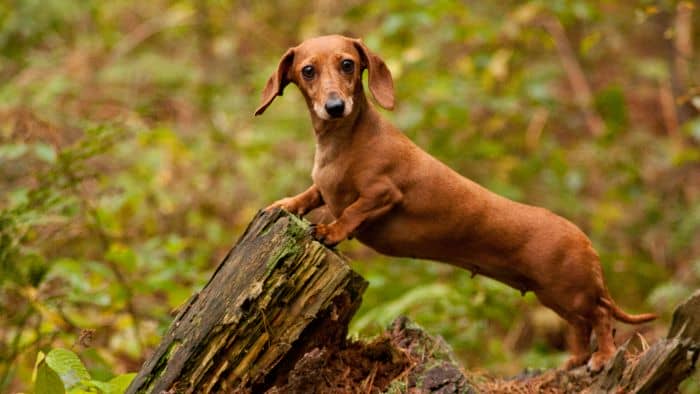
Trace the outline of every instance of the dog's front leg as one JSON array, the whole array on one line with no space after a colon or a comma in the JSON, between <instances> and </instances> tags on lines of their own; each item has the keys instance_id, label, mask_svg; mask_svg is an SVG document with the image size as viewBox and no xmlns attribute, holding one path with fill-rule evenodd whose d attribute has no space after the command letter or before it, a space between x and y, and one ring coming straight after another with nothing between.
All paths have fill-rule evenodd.
<instances>
[{"instance_id":1,"label":"dog's front leg","mask_svg":"<svg viewBox=\"0 0 700 394\"><path fill-rule=\"evenodd\" d=\"M318 224L313 227L313 236L318 240L326 245L331 246L335 245L347 238L364 222L373 220L389 212L402 198L402 193L394 184L387 180L386 182L376 183L371 186L364 189L356 200L345 209L337 219L329 224Z\"/></svg>"},{"instance_id":2,"label":"dog's front leg","mask_svg":"<svg viewBox=\"0 0 700 394\"><path fill-rule=\"evenodd\" d=\"M293 197L287 197L277 201L265 208L266 211L276 208L282 208L295 215L302 216L312 210L325 204L320 192L316 185L313 185L305 191Z\"/></svg>"}]
</instances>

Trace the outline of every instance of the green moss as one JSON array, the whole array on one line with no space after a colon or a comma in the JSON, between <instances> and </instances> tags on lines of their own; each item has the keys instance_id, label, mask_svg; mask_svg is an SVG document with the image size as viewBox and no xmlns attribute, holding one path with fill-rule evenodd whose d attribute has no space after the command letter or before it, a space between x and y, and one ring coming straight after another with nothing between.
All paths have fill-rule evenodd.
<instances>
[{"instance_id":1,"label":"green moss","mask_svg":"<svg viewBox=\"0 0 700 394\"><path fill-rule=\"evenodd\" d=\"M172 356L182 344L182 341L178 340L173 340L168 347L167 351L160 357L158 361L151 374L149 374L149 380L148 385L142 385L143 389L139 390L140 393L149 393L153 391L153 387L154 383L159 381L160 379L165 373L167 369L168 362Z\"/></svg>"},{"instance_id":2,"label":"green moss","mask_svg":"<svg viewBox=\"0 0 700 394\"><path fill-rule=\"evenodd\" d=\"M290 240L284 243L282 247L278 249L276 253L272 255L266 264L265 278L281 263L288 259L290 257L297 255L300 251L300 247L296 240Z\"/></svg>"},{"instance_id":3,"label":"green moss","mask_svg":"<svg viewBox=\"0 0 700 394\"><path fill-rule=\"evenodd\" d=\"M294 215L288 213L289 222L285 233L294 239L299 240L308 234L309 225L310 223L304 219Z\"/></svg>"},{"instance_id":4,"label":"green moss","mask_svg":"<svg viewBox=\"0 0 700 394\"><path fill-rule=\"evenodd\" d=\"M395 379L384 392L386 394L400 394L407 393L408 389L408 386L406 381L402 379Z\"/></svg>"},{"instance_id":5,"label":"green moss","mask_svg":"<svg viewBox=\"0 0 700 394\"><path fill-rule=\"evenodd\" d=\"M279 245L277 252L271 256L266 265L267 268L265 276L269 275L280 263L288 259L289 257L297 255L301 250L300 241L308 235L309 223L303 219L284 211L279 214L288 218L284 232L284 241L280 247Z\"/></svg>"}]
</instances>

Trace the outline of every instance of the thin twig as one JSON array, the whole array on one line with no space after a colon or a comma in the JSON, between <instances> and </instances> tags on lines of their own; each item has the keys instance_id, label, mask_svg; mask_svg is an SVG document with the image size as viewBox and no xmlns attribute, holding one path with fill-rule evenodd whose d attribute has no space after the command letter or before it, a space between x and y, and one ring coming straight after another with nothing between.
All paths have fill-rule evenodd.
<instances>
[{"instance_id":1,"label":"thin twig","mask_svg":"<svg viewBox=\"0 0 700 394\"><path fill-rule=\"evenodd\" d=\"M659 101L662 117L667 134L675 141L682 141L678 132L679 124L678 115L672 89L668 81L662 81L659 87Z\"/></svg>"},{"instance_id":2,"label":"thin twig","mask_svg":"<svg viewBox=\"0 0 700 394\"><path fill-rule=\"evenodd\" d=\"M12 339L9 353L6 359L2 360L6 362L0 363L0 389L5 389L2 383L7 382L16 358L27 348L34 345L42 336L35 336L35 339L24 347L20 346L20 339L24 332L27 322L32 315L33 308L29 306L19 320L19 323L14 326L18 329ZM9 336L11 331L10 329L5 334ZM11 343L9 341L5 343Z\"/></svg>"},{"instance_id":3,"label":"thin twig","mask_svg":"<svg viewBox=\"0 0 700 394\"><path fill-rule=\"evenodd\" d=\"M676 11L672 26L674 31L673 42L671 91L674 97L674 109L679 124L686 122L693 116L694 111L689 104L680 98L688 93L689 87L692 83L691 68L691 60L693 56L693 11L694 7L692 3L688 1L680 1L676 7Z\"/></svg>"},{"instance_id":4,"label":"thin twig","mask_svg":"<svg viewBox=\"0 0 700 394\"><path fill-rule=\"evenodd\" d=\"M371 394L374 381L376 374L378 370L378 366L377 363L375 363L370 374L363 384L363 386L365 389L367 394Z\"/></svg>"},{"instance_id":5,"label":"thin twig","mask_svg":"<svg viewBox=\"0 0 700 394\"><path fill-rule=\"evenodd\" d=\"M131 51L147 39L164 30L175 27L187 25L193 23L192 17L193 11L185 11L179 8L174 7L167 10L163 13L142 23L128 33L122 40L118 42L111 54L107 63L111 64Z\"/></svg>"},{"instance_id":6,"label":"thin twig","mask_svg":"<svg viewBox=\"0 0 700 394\"><path fill-rule=\"evenodd\" d=\"M526 142L526 146L528 149L533 150L537 148L542 132L547 121L549 116L549 110L545 108L541 107L536 109L533 113L525 133Z\"/></svg>"},{"instance_id":7,"label":"thin twig","mask_svg":"<svg viewBox=\"0 0 700 394\"><path fill-rule=\"evenodd\" d=\"M562 64L574 94L575 100L583 114L589 133L596 138L604 133L604 124L602 119L593 106L593 98L592 91L589 84L572 48L561 23L556 17L545 17L542 21L543 26L552 37Z\"/></svg>"},{"instance_id":8,"label":"thin twig","mask_svg":"<svg viewBox=\"0 0 700 394\"><path fill-rule=\"evenodd\" d=\"M683 91L688 84L690 79L689 70L689 61L692 57L693 50L692 39L692 13L693 7L690 2L682 1L677 4L674 25L675 30L674 45L675 54L674 59L674 71L677 81L679 90Z\"/></svg>"}]
</instances>

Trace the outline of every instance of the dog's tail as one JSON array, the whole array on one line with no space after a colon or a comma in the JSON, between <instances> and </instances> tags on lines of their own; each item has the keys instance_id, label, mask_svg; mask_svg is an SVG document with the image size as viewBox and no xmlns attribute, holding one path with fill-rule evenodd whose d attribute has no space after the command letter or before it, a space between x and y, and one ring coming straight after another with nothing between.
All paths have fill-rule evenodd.
<instances>
[{"instance_id":1,"label":"dog's tail","mask_svg":"<svg viewBox=\"0 0 700 394\"><path fill-rule=\"evenodd\" d=\"M599 302L605 307L610 310L613 316L618 320L626 323L633 324L639 324L647 322L656 319L657 315L650 313L641 314L635 315L630 315L625 312L619 307L617 306L609 295L599 297Z\"/></svg>"}]
</instances>

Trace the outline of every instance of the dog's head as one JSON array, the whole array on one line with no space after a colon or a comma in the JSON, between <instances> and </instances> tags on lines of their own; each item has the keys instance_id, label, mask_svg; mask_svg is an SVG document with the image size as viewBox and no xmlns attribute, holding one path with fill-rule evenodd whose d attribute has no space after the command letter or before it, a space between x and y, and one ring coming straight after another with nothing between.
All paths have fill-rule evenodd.
<instances>
[{"instance_id":1,"label":"dog's head","mask_svg":"<svg viewBox=\"0 0 700 394\"><path fill-rule=\"evenodd\" d=\"M299 87L315 117L325 120L345 117L352 113L356 94L362 94L362 72L367 68L369 88L377 103L385 109L394 109L394 93L392 76L384 61L368 49L361 40L337 35L332 35L309 39L290 49L282 56L277 69L269 78L263 92L261 104L254 114L261 115L277 95L281 96L286 85L292 82Z\"/></svg>"}]
</instances>

